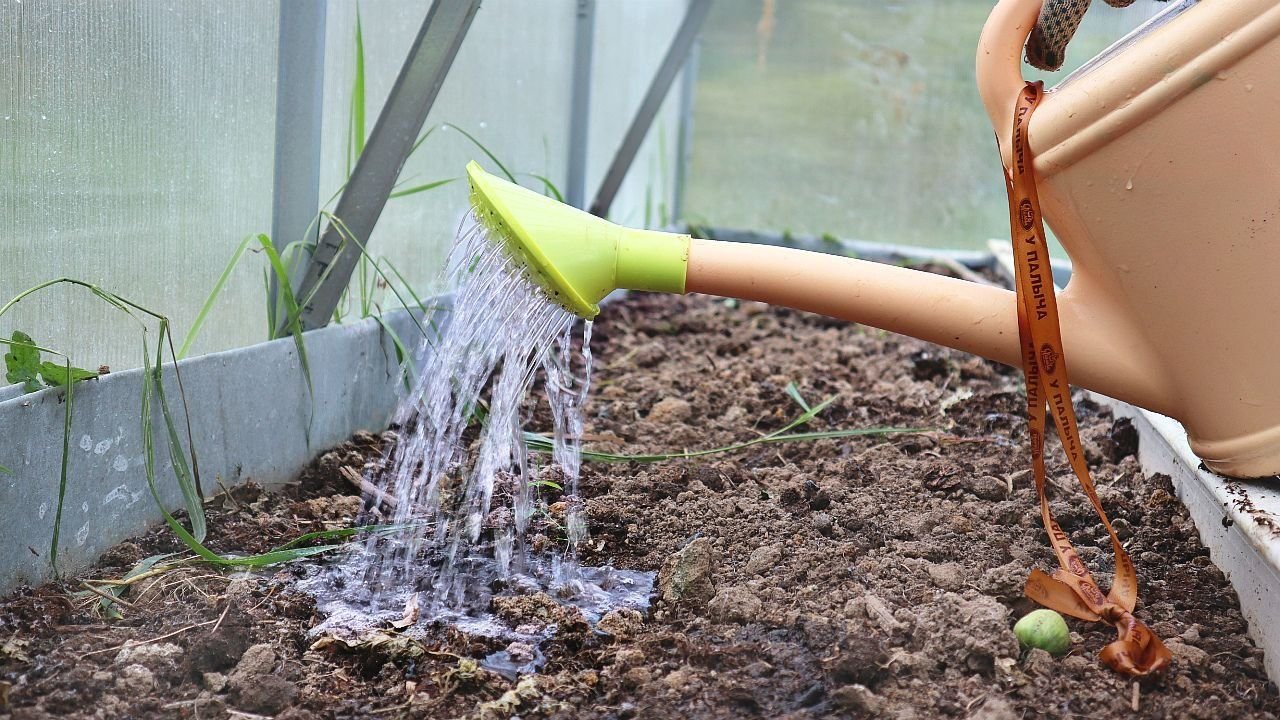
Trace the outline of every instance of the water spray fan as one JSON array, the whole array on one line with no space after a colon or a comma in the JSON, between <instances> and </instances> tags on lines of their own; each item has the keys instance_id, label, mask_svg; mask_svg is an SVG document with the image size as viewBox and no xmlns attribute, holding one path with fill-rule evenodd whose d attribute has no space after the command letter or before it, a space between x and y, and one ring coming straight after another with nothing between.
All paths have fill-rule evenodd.
<instances>
[{"instance_id":1,"label":"water spray fan","mask_svg":"<svg viewBox=\"0 0 1280 720\"><path fill-rule=\"evenodd\" d=\"M616 288L684 294L690 243L690 236L622 227L487 173L474 161L467 166L475 215L487 231L501 242L557 304L582 318L594 318L599 312L598 302Z\"/></svg>"}]
</instances>

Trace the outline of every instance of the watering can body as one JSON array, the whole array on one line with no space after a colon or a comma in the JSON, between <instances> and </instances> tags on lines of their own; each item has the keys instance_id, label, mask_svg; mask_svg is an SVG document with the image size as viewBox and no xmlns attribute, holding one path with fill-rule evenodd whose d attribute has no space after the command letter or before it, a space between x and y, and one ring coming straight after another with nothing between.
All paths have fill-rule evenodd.
<instances>
[{"instance_id":1,"label":"watering can body","mask_svg":"<svg viewBox=\"0 0 1280 720\"><path fill-rule=\"evenodd\" d=\"M1072 383L1170 416L1184 423L1193 449L1211 469L1237 478L1280 475L1280 331L1280 2L1273 0L1183 0L1161 16L1168 21L1119 44L1112 57L1050 90L1028 124L1043 214L1073 261L1073 277L1058 299L1062 336ZM622 228L485 173L473 164L468 169L478 219L506 242L538 282L569 310L588 318L599 311L597 302L614 288L701 293L755 300L833 316L917 337L1018 367L1023 362L1014 292L905 268L792 249L702 239ZM1015 98L1022 89L1021 50L1041 10L1041 0L999 0L985 27L978 47L977 82L1007 164ZM1048 258L1037 258L1048 279Z\"/></svg>"},{"instance_id":2,"label":"watering can body","mask_svg":"<svg viewBox=\"0 0 1280 720\"><path fill-rule=\"evenodd\" d=\"M1116 374L1134 378L1126 399L1181 420L1194 450L1212 470L1239 478L1280 474L1280 312L1280 4L1272 0L1203 0L1167 11L1173 17L1126 43L1110 58L1050 91L1028 125L1044 216L1073 261L1073 275L1061 301L1114 347L1089 346L1084 352L1111 352ZM1001 0L987 24L978 52L978 83L1007 164L1014 97L1022 87L1020 52L1040 9L1040 0Z\"/></svg>"}]
</instances>

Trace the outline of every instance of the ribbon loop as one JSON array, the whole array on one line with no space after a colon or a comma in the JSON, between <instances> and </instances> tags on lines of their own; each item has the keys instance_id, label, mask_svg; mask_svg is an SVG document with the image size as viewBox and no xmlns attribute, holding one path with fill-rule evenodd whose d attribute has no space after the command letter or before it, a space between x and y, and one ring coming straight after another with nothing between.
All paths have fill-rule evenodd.
<instances>
[{"instance_id":1,"label":"ribbon loop","mask_svg":"<svg viewBox=\"0 0 1280 720\"><path fill-rule=\"evenodd\" d=\"M1043 522L1060 566L1051 576L1033 569L1023 592L1032 600L1044 606L1082 620L1108 622L1116 628L1120 638L1103 649L1100 660L1119 673L1141 677L1165 669L1172 659L1169 650L1132 612L1136 605L1138 589L1136 572L1132 562L1116 534L1100 502L1085 459L1070 394L1054 286L1027 129L1030 118L1043 96L1043 84L1029 82L1019 95L1014 109L1013 142L1013 167L1005 169L1016 280L1019 333L1023 349L1023 366L1027 388L1027 408L1033 471ZM1044 439L1049 411L1072 470L1110 537L1116 568L1110 592L1105 596L1051 513L1046 494Z\"/></svg>"}]
</instances>

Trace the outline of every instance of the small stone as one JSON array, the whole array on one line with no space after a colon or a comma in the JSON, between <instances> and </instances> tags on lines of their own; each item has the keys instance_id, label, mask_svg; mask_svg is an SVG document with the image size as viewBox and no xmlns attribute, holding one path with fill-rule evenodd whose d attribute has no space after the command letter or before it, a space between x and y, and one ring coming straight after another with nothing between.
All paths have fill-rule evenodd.
<instances>
[{"instance_id":1,"label":"small stone","mask_svg":"<svg viewBox=\"0 0 1280 720\"><path fill-rule=\"evenodd\" d=\"M252 678L273 674L276 662L276 656L272 644L262 643L248 647L230 675L233 681L238 678Z\"/></svg>"},{"instance_id":2,"label":"small stone","mask_svg":"<svg viewBox=\"0 0 1280 720\"><path fill-rule=\"evenodd\" d=\"M1054 672L1055 664L1052 655L1044 649L1034 648L1028 652L1024 661L1024 667L1027 673L1034 675L1045 676L1049 676Z\"/></svg>"},{"instance_id":3,"label":"small stone","mask_svg":"<svg viewBox=\"0 0 1280 720\"><path fill-rule=\"evenodd\" d=\"M108 682L112 680L113 674L108 671L94 671L91 677L94 682L99 684Z\"/></svg>"},{"instance_id":4,"label":"small stone","mask_svg":"<svg viewBox=\"0 0 1280 720\"><path fill-rule=\"evenodd\" d=\"M1007 498L1009 491L1009 485L1005 480L991 475L973 476L962 479L959 484L963 489L983 500L1001 500Z\"/></svg>"},{"instance_id":5,"label":"small stone","mask_svg":"<svg viewBox=\"0 0 1280 720\"><path fill-rule=\"evenodd\" d=\"M596 628L618 640L626 640L638 633L642 629L644 622L643 615L634 609L619 609L611 611L602 617L597 624Z\"/></svg>"},{"instance_id":6,"label":"small stone","mask_svg":"<svg viewBox=\"0 0 1280 720\"><path fill-rule=\"evenodd\" d=\"M277 675L265 675L239 688L237 707L251 712L269 715L277 714L290 705L296 696L297 689L295 684Z\"/></svg>"},{"instance_id":7,"label":"small stone","mask_svg":"<svg viewBox=\"0 0 1280 720\"><path fill-rule=\"evenodd\" d=\"M632 688L637 688L649 683L652 678L652 674L648 667L639 666L629 669L622 677L622 682L625 687Z\"/></svg>"},{"instance_id":8,"label":"small stone","mask_svg":"<svg viewBox=\"0 0 1280 720\"><path fill-rule=\"evenodd\" d=\"M1112 526L1115 531L1118 538L1122 541L1130 539L1134 536L1134 531L1131 524L1125 518L1115 518L1112 522Z\"/></svg>"},{"instance_id":9,"label":"small stone","mask_svg":"<svg viewBox=\"0 0 1280 720\"><path fill-rule=\"evenodd\" d=\"M693 679L694 675L689 669L681 667L671 672L662 679L662 682L670 688L678 692L684 690L690 683Z\"/></svg>"},{"instance_id":10,"label":"small stone","mask_svg":"<svg viewBox=\"0 0 1280 720\"><path fill-rule=\"evenodd\" d=\"M781 546L776 544L759 547L752 552L744 569L748 575L765 575L770 570L781 562L782 556Z\"/></svg>"},{"instance_id":11,"label":"small stone","mask_svg":"<svg viewBox=\"0 0 1280 720\"><path fill-rule=\"evenodd\" d=\"M614 656L614 666L620 669L624 669L640 665L645 662L646 658L645 654L642 650L635 648L627 648L618 651Z\"/></svg>"},{"instance_id":12,"label":"small stone","mask_svg":"<svg viewBox=\"0 0 1280 720\"><path fill-rule=\"evenodd\" d=\"M751 591L744 587L730 587L721 589L711 600L708 605L709 616L718 621L728 623L750 623L758 620L762 609L762 602Z\"/></svg>"},{"instance_id":13,"label":"small stone","mask_svg":"<svg viewBox=\"0 0 1280 720\"><path fill-rule=\"evenodd\" d=\"M1183 642L1191 644L1197 644L1201 641L1200 626L1197 624L1193 624L1192 626L1179 635L1179 637Z\"/></svg>"},{"instance_id":14,"label":"small stone","mask_svg":"<svg viewBox=\"0 0 1280 720\"><path fill-rule=\"evenodd\" d=\"M864 599L866 616L886 632L892 632L903 627L903 623L899 622L893 615L887 604L876 595L868 593Z\"/></svg>"},{"instance_id":15,"label":"small stone","mask_svg":"<svg viewBox=\"0 0 1280 720\"><path fill-rule=\"evenodd\" d=\"M831 515L821 512L813 514L811 521L813 528L819 533L825 536L830 536L833 531L833 521Z\"/></svg>"},{"instance_id":16,"label":"small stone","mask_svg":"<svg viewBox=\"0 0 1280 720\"><path fill-rule=\"evenodd\" d=\"M529 643L516 641L509 644L506 649L507 654L511 661L515 663L524 664L531 662L535 659L536 654L533 646Z\"/></svg>"},{"instance_id":17,"label":"small stone","mask_svg":"<svg viewBox=\"0 0 1280 720\"><path fill-rule=\"evenodd\" d=\"M126 647L119 651L114 661L118 665L125 665L138 664L153 669L174 664L183 656L184 651L180 646L170 643L155 643Z\"/></svg>"},{"instance_id":18,"label":"small stone","mask_svg":"<svg viewBox=\"0 0 1280 720\"><path fill-rule=\"evenodd\" d=\"M1171 639L1164 643L1177 662L1186 667L1200 667L1209 663L1210 656L1207 652L1193 645L1189 645L1178 639Z\"/></svg>"},{"instance_id":19,"label":"small stone","mask_svg":"<svg viewBox=\"0 0 1280 720\"><path fill-rule=\"evenodd\" d=\"M151 670L140 664L132 664L124 667L116 677L116 687L125 694L134 695L140 695L150 692L155 686L154 675Z\"/></svg>"},{"instance_id":20,"label":"small stone","mask_svg":"<svg viewBox=\"0 0 1280 720\"><path fill-rule=\"evenodd\" d=\"M841 643L833 657L827 663L826 672L833 683L843 685L854 684L873 685L884 673L884 667L888 658L880 641L872 635L850 635Z\"/></svg>"},{"instance_id":21,"label":"small stone","mask_svg":"<svg viewBox=\"0 0 1280 720\"><path fill-rule=\"evenodd\" d=\"M745 667L743 670L749 677L759 678L768 677L774 674L774 667L765 661L756 661Z\"/></svg>"},{"instance_id":22,"label":"small stone","mask_svg":"<svg viewBox=\"0 0 1280 720\"><path fill-rule=\"evenodd\" d=\"M990 695L981 707L969 716L973 720L1018 720L1022 716L1015 712L1011 704L1004 697L997 695Z\"/></svg>"},{"instance_id":23,"label":"small stone","mask_svg":"<svg viewBox=\"0 0 1280 720\"><path fill-rule=\"evenodd\" d=\"M1062 659L1060 664L1065 671L1078 674L1086 672L1089 668L1093 666L1093 662L1084 657L1076 655L1072 655Z\"/></svg>"},{"instance_id":24,"label":"small stone","mask_svg":"<svg viewBox=\"0 0 1280 720\"><path fill-rule=\"evenodd\" d=\"M650 410L648 416L649 421L662 424L673 423L682 423L690 417L692 410L690 403L684 399L673 397L666 397L656 403Z\"/></svg>"},{"instance_id":25,"label":"small stone","mask_svg":"<svg viewBox=\"0 0 1280 720\"><path fill-rule=\"evenodd\" d=\"M813 510L824 510L830 507L832 503L831 495L824 489L818 489L809 500L809 507Z\"/></svg>"},{"instance_id":26,"label":"small stone","mask_svg":"<svg viewBox=\"0 0 1280 720\"><path fill-rule=\"evenodd\" d=\"M842 709L850 712L873 717L878 716L883 712L883 700L869 689L862 685L857 683L837 688L831 695L832 700Z\"/></svg>"},{"instance_id":27,"label":"small stone","mask_svg":"<svg viewBox=\"0 0 1280 720\"><path fill-rule=\"evenodd\" d=\"M927 567L927 573L934 584L943 589L952 591L962 589L966 583L965 573L962 567L955 563L947 563L943 564L932 564Z\"/></svg>"},{"instance_id":28,"label":"small stone","mask_svg":"<svg viewBox=\"0 0 1280 720\"><path fill-rule=\"evenodd\" d=\"M207 690L214 693L221 693L227 688L227 677L223 673L215 672L205 672L202 677L202 686Z\"/></svg>"},{"instance_id":29,"label":"small stone","mask_svg":"<svg viewBox=\"0 0 1280 720\"><path fill-rule=\"evenodd\" d=\"M720 559L709 538L697 538L675 554L669 557L659 573L658 586L663 601L673 605L703 606L715 595L713 575Z\"/></svg>"}]
</instances>

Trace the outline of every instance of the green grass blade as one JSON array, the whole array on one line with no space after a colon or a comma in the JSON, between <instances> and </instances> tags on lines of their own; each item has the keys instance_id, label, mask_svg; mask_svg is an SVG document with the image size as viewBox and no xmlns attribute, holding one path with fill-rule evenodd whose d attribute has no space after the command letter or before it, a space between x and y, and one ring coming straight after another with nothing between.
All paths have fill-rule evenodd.
<instances>
[{"instance_id":1,"label":"green grass blade","mask_svg":"<svg viewBox=\"0 0 1280 720\"><path fill-rule=\"evenodd\" d=\"M367 525L329 530L309 532L285 544L275 548L275 551L284 551L296 548L306 543L317 540L326 540L347 539L365 533L381 535L413 529L421 526L421 523L405 523L403 524L381 525Z\"/></svg>"},{"instance_id":2,"label":"green grass blade","mask_svg":"<svg viewBox=\"0 0 1280 720\"><path fill-rule=\"evenodd\" d=\"M786 394L790 397L805 411L809 411L812 409L801 395L796 385L793 381L788 383L785 389Z\"/></svg>"},{"instance_id":3,"label":"green grass blade","mask_svg":"<svg viewBox=\"0 0 1280 720\"><path fill-rule=\"evenodd\" d=\"M487 147L471 134L459 127L450 123L442 123L440 127L455 130L461 134L485 154L506 177L510 182L519 183L515 176Z\"/></svg>"},{"instance_id":4,"label":"green grass blade","mask_svg":"<svg viewBox=\"0 0 1280 720\"><path fill-rule=\"evenodd\" d=\"M391 339L397 356L397 365L401 367L402 380L406 390L411 390L413 379L418 377L418 371L412 355L393 328L388 324L380 312L373 314L374 318Z\"/></svg>"},{"instance_id":5,"label":"green grass blade","mask_svg":"<svg viewBox=\"0 0 1280 720\"><path fill-rule=\"evenodd\" d=\"M800 442L860 436L882 436L896 434L910 434L931 431L927 428L874 427L817 432L767 435L740 443L715 448L671 453L643 454L632 455L605 453L584 449L581 456L585 460L610 463L626 462L653 463L676 459L685 459L741 451L760 444ZM544 435L525 433L525 441L530 450L545 454L551 453L552 440Z\"/></svg>"},{"instance_id":6,"label":"green grass blade","mask_svg":"<svg viewBox=\"0 0 1280 720\"><path fill-rule=\"evenodd\" d=\"M63 443L58 492L50 554L50 563L55 573L58 572L57 563L61 524L64 507L66 491L68 486L68 476L73 408L74 382L66 386L66 400L64 406ZM70 374L70 361L67 357L67 369Z\"/></svg>"},{"instance_id":7,"label":"green grass blade","mask_svg":"<svg viewBox=\"0 0 1280 720\"><path fill-rule=\"evenodd\" d=\"M455 182L461 178L448 178L446 179L434 181L400 190L394 191L389 195L389 199L399 198L431 190Z\"/></svg>"},{"instance_id":8,"label":"green grass blade","mask_svg":"<svg viewBox=\"0 0 1280 720\"><path fill-rule=\"evenodd\" d=\"M216 303L219 296L225 287L233 271L237 267L254 236L250 235L245 237L238 245L230 260L226 265L191 325L177 353L178 360L186 356L202 327ZM271 299L268 294L268 313L270 319L272 311Z\"/></svg>"},{"instance_id":9,"label":"green grass blade","mask_svg":"<svg viewBox=\"0 0 1280 720\"><path fill-rule=\"evenodd\" d=\"M155 398L160 407L168 438L168 448L172 467L180 489L192 528L192 534L198 541L203 541L207 533L207 526L203 505L204 501L203 490L199 484L198 478L187 463L186 452L180 440L164 389L162 354L166 331L166 326L162 324L159 334L155 368Z\"/></svg>"},{"instance_id":10,"label":"green grass blade","mask_svg":"<svg viewBox=\"0 0 1280 720\"><path fill-rule=\"evenodd\" d=\"M306 443L310 445L310 433L314 417L314 389L305 342L300 322L301 306L292 290L288 272L274 246L264 233L254 236L267 258L270 268L275 274L286 314L287 321L284 326L293 338L308 391L310 410L305 433Z\"/></svg>"},{"instance_id":11,"label":"green grass blade","mask_svg":"<svg viewBox=\"0 0 1280 720\"><path fill-rule=\"evenodd\" d=\"M519 174L539 180L542 184L544 189L544 194L549 196L562 203L564 202L564 197L556 185L548 178L540 174L534 173L521 173Z\"/></svg>"},{"instance_id":12,"label":"green grass blade","mask_svg":"<svg viewBox=\"0 0 1280 720\"><path fill-rule=\"evenodd\" d=\"M351 93L351 101L348 125L346 177L350 177L356 163L363 152L366 136L366 107L365 58L360 7L358 2L356 8L356 16L354 60L354 75Z\"/></svg>"},{"instance_id":13,"label":"green grass blade","mask_svg":"<svg viewBox=\"0 0 1280 720\"><path fill-rule=\"evenodd\" d=\"M161 561L176 555L176 553L167 553L147 557L140 561L120 579L127 581L152 569ZM115 618L122 617L117 605L106 598L99 598L99 607L108 617ZM127 590L129 585L111 585L101 589L106 593L119 599Z\"/></svg>"}]
</instances>

